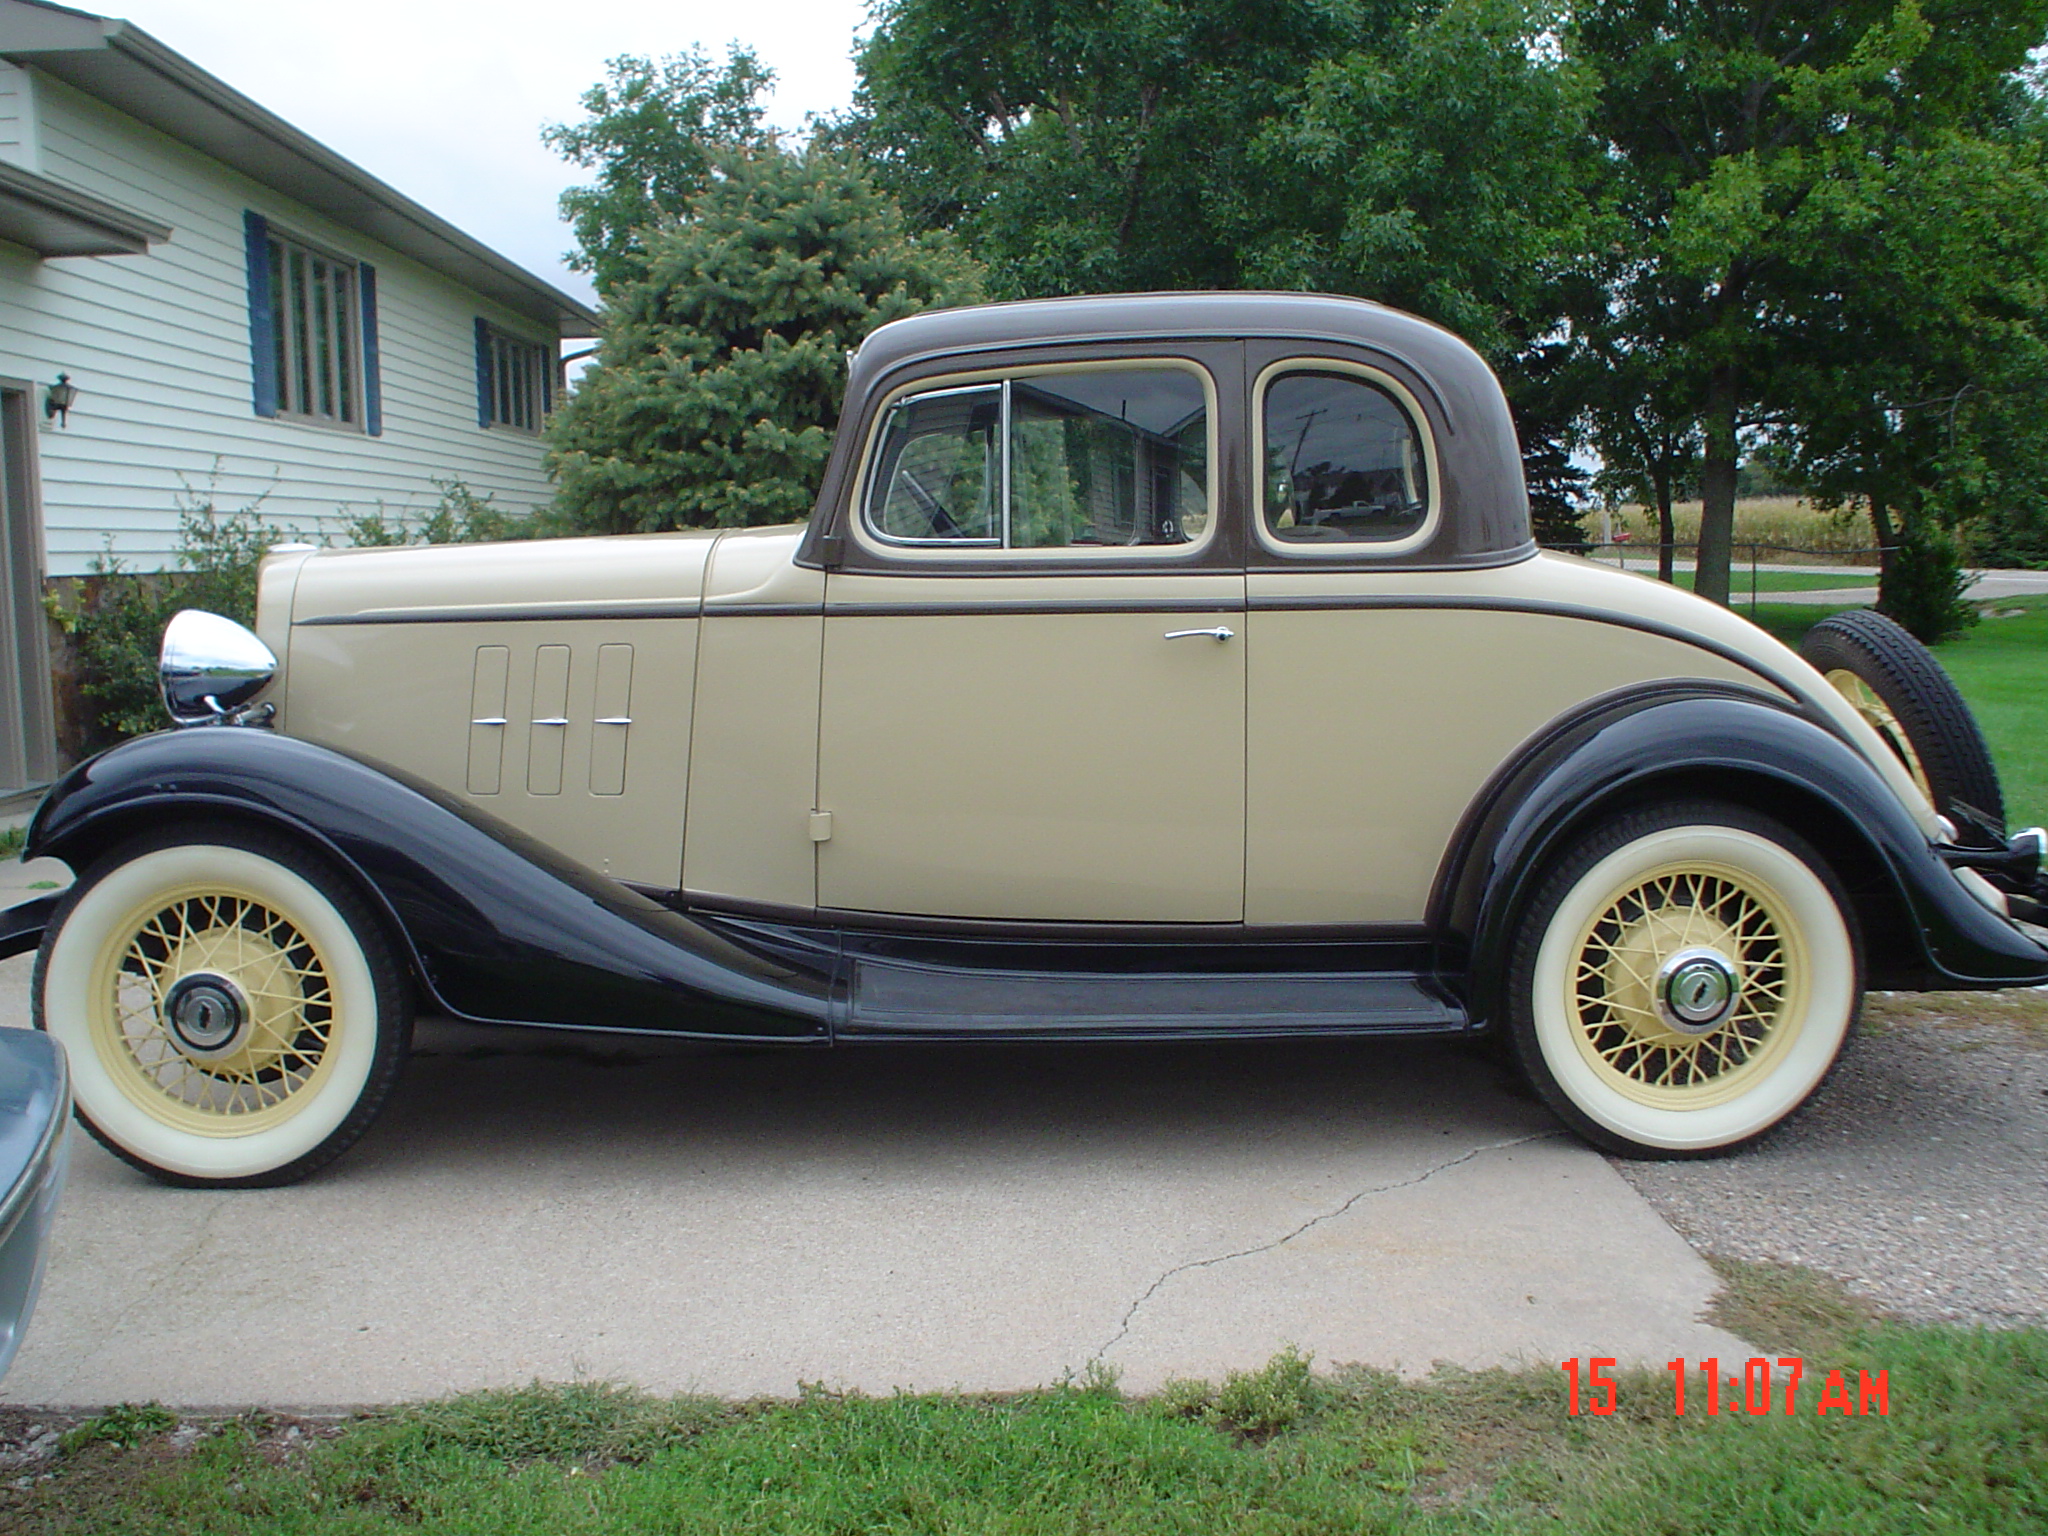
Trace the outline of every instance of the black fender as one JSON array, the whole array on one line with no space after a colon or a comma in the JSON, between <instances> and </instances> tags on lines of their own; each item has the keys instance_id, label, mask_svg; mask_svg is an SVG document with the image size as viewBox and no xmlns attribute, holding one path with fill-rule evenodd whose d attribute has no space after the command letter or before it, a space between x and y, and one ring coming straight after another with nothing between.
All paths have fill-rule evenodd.
<instances>
[{"instance_id":1,"label":"black fender","mask_svg":"<svg viewBox=\"0 0 2048 1536\"><path fill-rule=\"evenodd\" d=\"M1438 878L1431 911L1446 980L1464 979L1469 1013L1481 1023L1496 1011L1520 914L1554 860L1596 822L1653 800L1700 797L1737 801L1774 814L1827 855L1864 916L1873 983L1896 987L1994 988L2048 983L2048 950L1968 894L1882 776L1854 747L1815 717L1758 690L1702 683L1608 696L1547 732L1495 778L1467 818Z\"/></svg>"},{"instance_id":2,"label":"black fender","mask_svg":"<svg viewBox=\"0 0 2048 1536\"><path fill-rule=\"evenodd\" d=\"M594 873L503 822L400 770L259 728L210 726L146 736L120 745L72 769L50 790L29 826L26 855L60 857L81 872L117 841L175 819L231 819L272 827L313 847L344 872L383 914L435 1005L464 1020L779 1040L827 1039L840 962L836 944L802 945L732 924L715 929Z\"/></svg>"}]
</instances>

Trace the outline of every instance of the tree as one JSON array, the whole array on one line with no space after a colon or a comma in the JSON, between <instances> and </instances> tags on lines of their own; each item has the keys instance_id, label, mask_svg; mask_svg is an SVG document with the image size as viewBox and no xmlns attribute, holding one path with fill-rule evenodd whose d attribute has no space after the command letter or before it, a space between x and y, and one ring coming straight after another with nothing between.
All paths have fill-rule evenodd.
<instances>
[{"instance_id":1,"label":"tree","mask_svg":"<svg viewBox=\"0 0 2048 1536\"><path fill-rule=\"evenodd\" d=\"M972 301L980 296L980 272L945 235L911 237L899 209L845 158L820 148L797 154L770 145L715 161L709 183L675 222L637 232L637 274L614 288L604 314L596 365L586 371L551 422L549 464L560 484L552 518L571 531L615 533L783 522L807 516L831 441L845 380L845 354L878 324L925 308Z\"/></svg>"},{"instance_id":2,"label":"tree","mask_svg":"<svg viewBox=\"0 0 2048 1536\"><path fill-rule=\"evenodd\" d=\"M1778 384L1789 418L1780 435L1793 470L1826 504L1862 503L1886 548L1880 606L1926 641L1938 640L1975 618L1962 600L1954 531L2048 485L2048 432L2039 409L2048 374L2048 159L2039 140L1949 131L1835 182L1826 212L1808 231L1817 248L1793 268L1814 284ZM1826 252L1846 237L1859 248L1859 261L1844 273Z\"/></svg>"},{"instance_id":3,"label":"tree","mask_svg":"<svg viewBox=\"0 0 2048 1536\"><path fill-rule=\"evenodd\" d=\"M591 273L601 294L642 273L642 232L679 213L710 184L718 159L734 150L760 150L773 140L763 125L760 99L774 79L750 51L733 46L723 69L716 69L699 49L657 60L623 54L607 62L607 78L585 92L579 102L589 115L585 122L544 126L542 141L566 159L599 173L594 184L570 188L561 195L559 207L574 229L579 248L566 258L573 268Z\"/></svg>"},{"instance_id":4,"label":"tree","mask_svg":"<svg viewBox=\"0 0 2048 1536\"><path fill-rule=\"evenodd\" d=\"M1250 153L1263 189L1261 202L1239 204L1233 229L1246 279L1255 286L1319 289L1367 295L1446 325L1487 355L1501 375L1518 424L1535 533L1546 544L1577 544L1587 476L1574 460L1582 414L1559 324L1587 287L1586 250L1602 240L1604 170L1585 132L1595 81L1553 46L1559 15L1546 0L1451 0L1390 23L1346 52L1315 66L1288 111L1263 127Z\"/></svg>"},{"instance_id":5,"label":"tree","mask_svg":"<svg viewBox=\"0 0 2048 1536\"><path fill-rule=\"evenodd\" d=\"M989 267L992 287L1004 298L1110 291L1243 286L1238 209L1261 203L1260 176L1247 151L1260 126L1283 112L1317 61L1334 56L1383 14L1405 9L1411 0L1339 5L1319 0L883 0L875 30L859 54L860 82L853 114L835 131L863 154L920 227L952 229Z\"/></svg>"},{"instance_id":6,"label":"tree","mask_svg":"<svg viewBox=\"0 0 2048 1536\"><path fill-rule=\"evenodd\" d=\"M1725 603L1743 423L1782 415L1782 386L1802 304L1826 303L1832 280L1849 278L1867 254L1857 241L1835 238L1826 262L1815 233L1843 197L1908 146L1977 117L2048 27L2048 0L1742 0L1588 0L1573 10L1566 46L1603 79L1594 129L1614 167L1625 236L1610 255L1606 302L1582 319L1589 344L1624 342L1648 369L1694 390L1689 415L1700 431L1702 518L1696 589Z\"/></svg>"},{"instance_id":7,"label":"tree","mask_svg":"<svg viewBox=\"0 0 2048 1536\"><path fill-rule=\"evenodd\" d=\"M1230 228L1247 279L1256 284L1348 292L1393 304L1444 324L1498 363L1511 362L1553 330L1586 248L1599 240L1599 200L1586 195L1601 174L1584 133L1595 81L1542 43L1557 19L1548 6L1521 0L1449 0L1390 26L1311 70L1288 110L1261 128L1250 155L1262 189L1259 201L1234 208Z\"/></svg>"}]
</instances>

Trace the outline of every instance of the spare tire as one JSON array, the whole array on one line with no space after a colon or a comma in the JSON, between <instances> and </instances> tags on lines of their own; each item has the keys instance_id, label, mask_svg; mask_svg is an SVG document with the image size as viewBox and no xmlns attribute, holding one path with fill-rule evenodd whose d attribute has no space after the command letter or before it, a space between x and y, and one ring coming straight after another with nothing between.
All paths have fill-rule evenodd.
<instances>
[{"instance_id":1,"label":"spare tire","mask_svg":"<svg viewBox=\"0 0 2048 1536\"><path fill-rule=\"evenodd\" d=\"M1835 614L1812 627L1800 646L1801 656L1824 675L1891 747L1939 811L1955 820L1977 820L2004 827L2002 794L1993 758L1968 705L1934 655L1896 622L1872 610L1860 609Z\"/></svg>"}]
</instances>

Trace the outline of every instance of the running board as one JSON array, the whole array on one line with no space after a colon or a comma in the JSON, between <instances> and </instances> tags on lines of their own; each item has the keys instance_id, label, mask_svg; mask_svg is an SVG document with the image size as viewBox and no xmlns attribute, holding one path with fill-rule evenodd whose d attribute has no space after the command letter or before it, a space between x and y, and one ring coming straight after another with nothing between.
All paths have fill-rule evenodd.
<instances>
[{"instance_id":1,"label":"running board","mask_svg":"<svg viewBox=\"0 0 2048 1536\"><path fill-rule=\"evenodd\" d=\"M1423 1034L1458 1033L1468 1027L1464 1012L1412 973L1311 972L1286 974L1227 972L1136 974L1126 971L1035 971L952 966L862 956L853 959L849 1009L836 1033L842 1038L1092 1038Z\"/></svg>"}]
</instances>

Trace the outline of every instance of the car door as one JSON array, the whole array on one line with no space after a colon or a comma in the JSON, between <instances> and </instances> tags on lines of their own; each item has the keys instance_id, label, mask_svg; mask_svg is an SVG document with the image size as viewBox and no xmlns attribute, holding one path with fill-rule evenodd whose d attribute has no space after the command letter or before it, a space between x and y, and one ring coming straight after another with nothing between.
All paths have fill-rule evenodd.
<instances>
[{"instance_id":1,"label":"car door","mask_svg":"<svg viewBox=\"0 0 2048 1536\"><path fill-rule=\"evenodd\" d=\"M818 894L821 907L960 918L1112 922L1239 922L1243 914L1245 668L1243 572L1203 562L1216 537L1216 386L1207 371L1182 359L1065 364L921 384L901 391L877 415L849 527L866 558L827 577L819 748Z\"/></svg>"}]
</instances>

